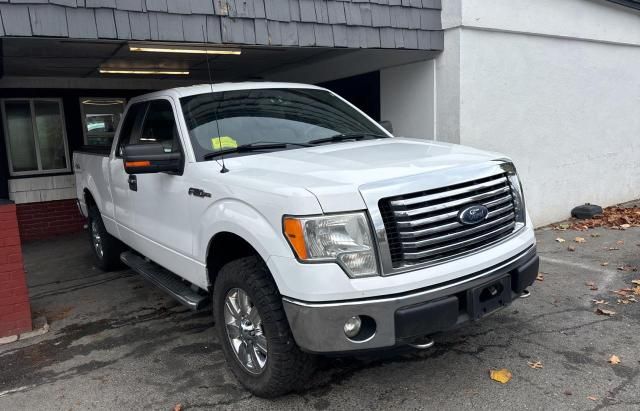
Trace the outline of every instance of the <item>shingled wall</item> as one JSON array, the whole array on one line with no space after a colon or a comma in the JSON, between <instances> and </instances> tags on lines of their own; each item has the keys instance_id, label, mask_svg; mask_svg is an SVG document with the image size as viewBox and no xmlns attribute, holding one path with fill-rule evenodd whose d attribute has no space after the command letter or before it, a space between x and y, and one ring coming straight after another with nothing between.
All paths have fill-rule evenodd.
<instances>
[{"instance_id":1,"label":"shingled wall","mask_svg":"<svg viewBox=\"0 0 640 411\"><path fill-rule=\"evenodd\" d=\"M0 0L0 36L54 37L80 39L108 39L189 42L203 42L203 25L209 42L245 45L345 47L352 48L397 48L427 50L443 50L443 33L441 29L441 0L164 0Z\"/></svg>"}]
</instances>

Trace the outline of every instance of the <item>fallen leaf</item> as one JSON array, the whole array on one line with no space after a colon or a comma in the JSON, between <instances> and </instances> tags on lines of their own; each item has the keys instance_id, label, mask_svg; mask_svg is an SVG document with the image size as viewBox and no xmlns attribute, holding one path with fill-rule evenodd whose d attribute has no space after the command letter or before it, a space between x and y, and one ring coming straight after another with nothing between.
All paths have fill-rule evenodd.
<instances>
[{"instance_id":1,"label":"fallen leaf","mask_svg":"<svg viewBox=\"0 0 640 411\"><path fill-rule=\"evenodd\" d=\"M173 411L182 411L183 409L182 405L179 403L174 406Z\"/></svg>"},{"instance_id":2,"label":"fallen leaf","mask_svg":"<svg viewBox=\"0 0 640 411\"><path fill-rule=\"evenodd\" d=\"M586 242L585 238L581 237L575 237L574 241L577 243L584 243Z\"/></svg>"},{"instance_id":3,"label":"fallen leaf","mask_svg":"<svg viewBox=\"0 0 640 411\"><path fill-rule=\"evenodd\" d=\"M588 396L587 398L592 401L598 401L598 398L595 396Z\"/></svg>"},{"instance_id":4,"label":"fallen leaf","mask_svg":"<svg viewBox=\"0 0 640 411\"><path fill-rule=\"evenodd\" d=\"M619 248L617 247L609 247L608 250L611 251L619 250Z\"/></svg>"},{"instance_id":5,"label":"fallen leaf","mask_svg":"<svg viewBox=\"0 0 640 411\"><path fill-rule=\"evenodd\" d=\"M544 275L542 273L538 273L538 274L536 278L537 281L544 281Z\"/></svg>"},{"instance_id":6,"label":"fallen leaf","mask_svg":"<svg viewBox=\"0 0 640 411\"><path fill-rule=\"evenodd\" d=\"M622 224L621 223L620 228L625 229L629 228L632 226L629 224Z\"/></svg>"},{"instance_id":7,"label":"fallen leaf","mask_svg":"<svg viewBox=\"0 0 640 411\"><path fill-rule=\"evenodd\" d=\"M571 245L569 245L567 249L568 251L573 252L576 250L575 246Z\"/></svg>"},{"instance_id":8,"label":"fallen leaf","mask_svg":"<svg viewBox=\"0 0 640 411\"><path fill-rule=\"evenodd\" d=\"M598 304L609 304L604 300L592 300L593 303L597 305Z\"/></svg>"},{"instance_id":9,"label":"fallen leaf","mask_svg":"<svg viewBox=\"0 0 640 411\"><path fill-rule=\"evenodd\" d=\"M617 243L615 244L622 245L624 244L624 240L619 240L615 242Z\"/></svg>"},{"instance_id":10,"label":"fallen leaf","mask_svg":"<svg viewBox=\"0 0 640 411\"><path fill-rule=\"evenodd\" d=\"M640 287L640 279L635 279L637 280L632 280L631 283L637 285L639 285Z\"/></svg>"},{"instance_id":11,"label":"fallen leaf","mask_svg":"<svg viewBox=\"0 0 640 411\"><path fill-rule=\"evenodd\" d=\"M614 365L618 364L622 361L620 359L617 355L611 355L611 356L608 361L610 363Z\"/></svg>"},{"instance_id":12,"label":"fallen leaf","mask_svg":"<svg viewBox=\"0 0 640 411\"><path fill-rule=\"evenodd\" d=\"M602 309L604 308L598 308L595 310L596 314L600 315L611 316L616 314L616 312L612 310Z\"/></svg>"},{"instance_id":13,"label":"fallen leaf","mask_svg":"<svg viewBox=\"0 0 640 411\"><path fill-rule=\"evenodd\" d=\"M594 238L600 237L600 234L598 233L593 233L590 235L593 239Z\"/></svg>"},{"instance_id":14,"label":"fallen leaf","mask_svg":"<svg viewBox=\"0 0 640 411\"><path fill-rule=\"evenodd\" d=\"M528 361L527 364L530 368L535 369L541 369L543 368L543 364L539 361Z\"/></svg>"},{"instance_id":15,"label":"fallen leaf","mask_svg":"<svg viewBox=\"0 0 640 411\"><path fill-rule=\"evenodd\" d=\"M609 265L609 263L607 262L603 262L599 265L604 266L605 266L605 267Z\"/></svg>"},{"instance_id":16,"label":"fallen leaf","mask_svg":"<svg viewBox=\"0 0 640 411\"><path fill-rule=\"evenodd\" d=\"M512 373L508 370L503 368L504 369L494 370L490 370L490 378L495 381L497 381L503 384L505 384L510 381L512 377Z\"/></svg>"},{"instance_id":17,"label":"fallen leaf","mask_svg":"<svg viewBox=\"0 0 640 411\"><path fill-rule=\"evenodd\" d=\"M562 238L558 237L555 241L559 243L563 243L566 241Z\"/></svg>"}]
</instances>

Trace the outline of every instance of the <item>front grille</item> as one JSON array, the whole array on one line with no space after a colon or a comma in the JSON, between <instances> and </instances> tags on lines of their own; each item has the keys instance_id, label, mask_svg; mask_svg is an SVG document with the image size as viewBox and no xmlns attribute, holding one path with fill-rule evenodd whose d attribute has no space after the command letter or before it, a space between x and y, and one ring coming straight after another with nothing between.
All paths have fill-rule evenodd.
<instances>
[{"instance_id":1,"label":"front grille","mask_svg":"<svg viewBox=\"0 0 640 411\"><path fill-rule=\"evenodd\" d=\"M443 261L478 250L509 236L516 228L515 206L512 189L506 173L447 187L403 195L380 200L379 207L385 226L393 268L429 264ZM490 211L485 221L475 225L465 225L459 222L458 217L461 210L473 204L483 204Z\"/></svg>"}]
</instances>

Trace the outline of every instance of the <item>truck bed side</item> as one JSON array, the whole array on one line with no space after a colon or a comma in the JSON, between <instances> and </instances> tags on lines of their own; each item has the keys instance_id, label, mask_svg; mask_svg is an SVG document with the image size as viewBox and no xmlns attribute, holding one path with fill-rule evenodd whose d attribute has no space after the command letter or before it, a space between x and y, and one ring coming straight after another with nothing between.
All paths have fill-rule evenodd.
<instances>
[{"instance_id":1,"label":"truck bed side","mask_svg":"<svg viewBox=\"0 0 640 411\"><path fill-rule=\"evenodd\" d=\"M93 149L83 149L78 151L74 152L73 157L74 170L76 178L76 183L77 197L79 201L81 209L84 215L88 215L87 192L90 194L101 213L106 229L113 235L117 235L117 230L114 219L114 207L110 188L109 167L109 154L108 150Z\"/></svg>"}]
</instances>

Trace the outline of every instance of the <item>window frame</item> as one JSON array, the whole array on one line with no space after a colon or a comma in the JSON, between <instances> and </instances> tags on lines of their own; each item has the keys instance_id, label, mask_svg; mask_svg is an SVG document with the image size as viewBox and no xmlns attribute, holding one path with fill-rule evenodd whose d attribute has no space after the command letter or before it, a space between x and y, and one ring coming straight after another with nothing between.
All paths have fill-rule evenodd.
<instances>
[{"instance_id":1,"label":"window frame","mask_svg":"<svg viewBox=\"0 0 640 411\"><path fill-rule=\"evenodd\" d=\"M80 97L78 101L80 106L81 119L83 134L83 145L88 146L88 142L86 122L86 115L84 107L83 101L88 100L123 100L122 106L121 123L124 119L124 116L126 112L127 104L127 99L123 97ZM114 132L114 139L118 128L117 126Z\"/></svg>"},{"instance_id":2,"label":"window frame","mask_svg":"<svg viewBox=\"0 0 640 411\"><path fill-rule=\"evenodd\" d=\"M63 102L61 98L40 98L36 97L28 98L17 98L6 98L0 99L0 109L2 118L5 143L10 176L23 176L40 175L57 174L71 172L70 162L70 155L68 145L68 141ZM29 103L33 133L34 143L36 154L37 170L21 171L14 171L11 155L11 146L7 119L5 105L9 101L25 101ZM41 158L39 138L37 127L35 112L35 101L41 101L56 102L60 110L62 133L65 157L66 168L57 169L43 170Z\"/></svg>"}]
</instances>

